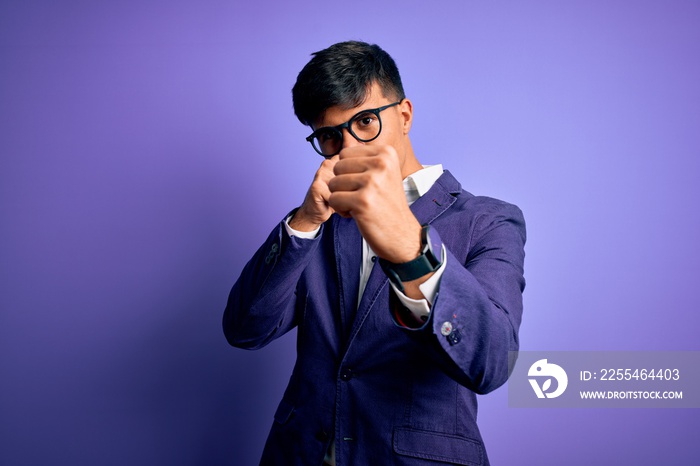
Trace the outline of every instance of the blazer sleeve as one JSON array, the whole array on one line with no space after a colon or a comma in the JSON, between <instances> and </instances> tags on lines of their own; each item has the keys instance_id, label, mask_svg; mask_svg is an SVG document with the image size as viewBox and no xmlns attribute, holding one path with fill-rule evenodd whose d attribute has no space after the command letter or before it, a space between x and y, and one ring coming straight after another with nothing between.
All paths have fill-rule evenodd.
<instances>
[{"instance_id":1,"label":"blazer sleeve","mask_svg":"<svg viewBox=\"0 0 700 466\"><path fill-rule=\"evenodd\" d=\"M223 328L227 341L233 346L246 349L258 349L286 333L297 325L296 306L296 288L302 274L314 252L318 247L323 231L323 225L316 239L304 239L288 235L281 221L246 265L231 290L223 317Z\"/></svg>"},{"instance_id":2,"label":"blazer sleeve","mask_svg":"<svg viewBox=\"0 0 700 466\"><path fill-rule=\"evenodd\" d=\"M518 332L523 312L522 293L525 287L524 272L524 247L526 236L524 219L521 211L516 206L498 201L494 201L475 218L469 239L470 245L466 257L458 258L446 247L447 262L431 312L430 318L423 327L423 331L431 330L437 338L436 352L438 357L446 361L448 369L459 382L477 393L487 393L504 384L509 375L509 351L517 351L519 347ZM437 232L435 238L431 229L432 242L440 244L442 240Z\"/></svg>"}]
</instances>

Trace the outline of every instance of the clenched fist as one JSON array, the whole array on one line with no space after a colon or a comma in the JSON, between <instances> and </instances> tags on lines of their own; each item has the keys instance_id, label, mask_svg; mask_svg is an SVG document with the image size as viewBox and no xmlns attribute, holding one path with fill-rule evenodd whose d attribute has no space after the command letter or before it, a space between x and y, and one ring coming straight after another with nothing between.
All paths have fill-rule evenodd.
<instances>
[{"instance_id":1,"label":"clenched fist","mask_svg":"<svg viewBox=\"0 0 700 466\"><path fill-rule=\"evenodd\" d=\"M417 257L420 251L420 236L421 226L409 208L403 188L401 166L397 152L392 146L366 145L357 145L343 149L333 167L334 176L327 183L329 191L328 206L342 216L354 218L362 235L376 254L383 259L396 263L407 262Z\"/></svg>"}]
</instances>

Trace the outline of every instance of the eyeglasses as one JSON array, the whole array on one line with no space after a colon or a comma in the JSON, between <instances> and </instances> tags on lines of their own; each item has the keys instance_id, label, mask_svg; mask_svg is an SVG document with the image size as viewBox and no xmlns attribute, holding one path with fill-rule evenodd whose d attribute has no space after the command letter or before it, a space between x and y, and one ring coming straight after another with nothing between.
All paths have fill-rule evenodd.
<instances>
[{"instance_id":1,"label":"eyeglasses","mask_svg":"<svg viewBox=\"0 0 700 466\"><path fill-rule=\"evenodd\" d=\"M398 101L378 108L365 110L354 115L351 119L344 123L336 126L323 127L316 130L309 136L306 139L321 156L329 158L339 153L343 146L343 134L342 129L347 128L350 134L357 140L361 142L369 142L375 139L381 134L382 124L379 113L388 108L398 105L402 101Z\"/></svg>"}]
</instances>

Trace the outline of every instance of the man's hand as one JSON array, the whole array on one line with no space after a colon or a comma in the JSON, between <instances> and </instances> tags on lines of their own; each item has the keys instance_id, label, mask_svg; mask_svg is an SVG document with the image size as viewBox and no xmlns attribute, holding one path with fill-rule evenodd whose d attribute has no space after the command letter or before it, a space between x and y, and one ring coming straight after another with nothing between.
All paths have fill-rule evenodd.
<instances>
[{"instance_id":1,"label":"man's hand","mask_svg":"<svg viewBox=\"0 0 700 466\"><path fill-rule=\"evenodd\" d=\"M409 208L403 189L401 169L398 155L392 146L357 145L343 149L339 155L339 160L334 165L335 177L331 178L327 184L329 191L328 205L342 216L354 218L362 235L372 249L379 257L394 263L407 262L417 257L420 251L420 238L421 226Z\"/></svg>"},{"instance_id":2,"label":"man's hand","mask_svg":"<svg viewBox=\"0 0 700 466\"><path fill-rule=\"evenodd\" d=\"M329 204L330 191L328 186L329 182L334 176L333 170L339 158L337 155L329 159L324 160L315 175L312 183L306 195L303 203L289 222L289 226L294 229L300 231L312 231L316 229L330 217L334 211Z\"/></svg>"}]
</instances>

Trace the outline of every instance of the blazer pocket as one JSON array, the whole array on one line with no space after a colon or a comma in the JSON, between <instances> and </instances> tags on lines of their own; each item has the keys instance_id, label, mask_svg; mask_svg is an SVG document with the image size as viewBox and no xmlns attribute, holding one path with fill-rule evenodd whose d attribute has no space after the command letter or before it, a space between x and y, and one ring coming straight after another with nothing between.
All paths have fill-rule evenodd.
<instances>
[{"instance_id":1,"label":"blazer pocket","mask_svg":"<svg viewBox=\"0 0 700 466\"><path fill-rule=\"evenodd\" d=\"M394 451L400 455L448 463L471 466L482 465L484 460L483 445L477 440L445 433L398 427L394 429L393 438Z\"/></svg>"},{"instance_id":2,"label":"blazer pocket","mask_svg":"<svg viewBox=\"0 0 700 466\"><path fill-rule=\"evenodd\" d=\"M282 399L274 415L274 421L280 424L285 424L292 416L294 412L295 407L290 403L283 399Z\"/></svg>"}]
</instances>

